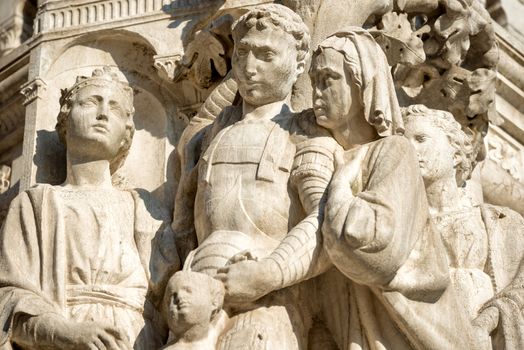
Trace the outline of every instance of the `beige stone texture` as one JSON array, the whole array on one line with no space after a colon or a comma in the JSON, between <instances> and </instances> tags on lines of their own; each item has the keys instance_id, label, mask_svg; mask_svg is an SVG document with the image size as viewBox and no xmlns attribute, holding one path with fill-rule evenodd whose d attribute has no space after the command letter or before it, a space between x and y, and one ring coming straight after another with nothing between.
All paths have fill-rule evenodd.
<instances>
[{"instance_id":1,"label":"beige stone texture","mask_svg":"<svg viewBox=\"0 0 524 350\"><path fill-rule=\"evenodd\" d=\"M2 0L0 9L0 349L70 349L273 350L524 349L523 279L524 225L524 35L520 21L524 7L520 0Z\"/></svg>"}]
</instances>

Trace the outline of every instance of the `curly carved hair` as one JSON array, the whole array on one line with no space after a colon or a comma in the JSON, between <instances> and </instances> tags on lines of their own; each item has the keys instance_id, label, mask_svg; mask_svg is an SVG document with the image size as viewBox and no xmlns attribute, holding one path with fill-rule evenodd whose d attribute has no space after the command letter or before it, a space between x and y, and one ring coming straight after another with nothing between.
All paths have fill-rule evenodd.
<instances>
[{"instance_id":1,"label":"curly carved hair","mask_svg":"<svg viewBox=\"0 0 524 350\"><path fill-rule=\"evenodd\" d=\"M73 104L76 100L78 91L87 86L103 86L112 85L116 88L121 89L127 98L125 108L127 116L126 131L125 139L116 156L110 162L110 171L112 175L122 166L129 152L131 145L135 129L132 117L133 117L135 110L133 106L133 89L126 83L119 81L115 73L111 72L110 67L103 67L103 69L95 69L90 77L81 76L77 77L76 82L71 88L62 90L62 95L60 99L60 111L57 117L57 123L55 127L61 142L67 147L66 137L67 131L67 123Z\"/></svg>"},{"instance_id":2,"label":"curly carved hair","mask_svg":"<svg viewBox=\"0 0 524 350\"><path fill-rule=\"evenodd\" d=\"M456 180L458 186L463 186L470 177L473 167L475 156L475 152L471 138L466 131L462 130L461 125L454 118L452 114L446 111L431 109L419 104L420 105L412 105L408 107L402 108L403 119L406 124L412 119L421 117L430 119L433 125L441 129L446 135L451 146L455 149L456 153L459 157L459 163L456 167Z\"/></svg>"},{"instance_id":3,"label":"curly carved hair","mask_svg":"<svg viewBox=\"0 0 524 350\"><path fill-rule=\"evenodd\" d=\"M232 24L232 30L233 38L236 43L243 33L256 26L257 30L263 30L271 25L281 29L285 32L292 35L296 41L297 57L297 62L306 62L309 56L310 42L310 36L308 28L304 23L300 16L287 7L277 4L268 4L258 6L242 16Z\"/></svg>"}]
</instances>

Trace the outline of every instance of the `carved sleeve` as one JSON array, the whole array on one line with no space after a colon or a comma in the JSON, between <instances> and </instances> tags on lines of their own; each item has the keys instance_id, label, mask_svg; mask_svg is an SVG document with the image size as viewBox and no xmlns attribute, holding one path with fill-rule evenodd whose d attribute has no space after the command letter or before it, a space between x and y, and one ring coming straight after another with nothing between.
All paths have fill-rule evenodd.
<instances>
[{"instance_id":1,"label":"carved sleeve","mask_svg":"<svg viewBox=\"0 0 524 350\"><path fill-rule=\"evenodd\" d=\"M432 255L440 248L437 237L427 228L428 210L424 187L419 171L416 156L408 140L399 136L391 136L370 144L362 169L362 187L354 195L348 185L337 183L334 178L329 190L329 197L326 205L323 229L325 247L332 262L348 277L358 283L403 291L415 285L408 280L416 275L420 280L417 289L427 278L429 284L440 291L442 285L446 285L446 262L440 257L436 257L431 264Z\"/></svg>"},{"instance_id":2,"label":"carved sleeve","mask_svg":"<svg viewBox=\"0 0 524 350\"><path fill-rule=\"evenodd\" d=\"M297 145L297 150L291 175L291 182L298 192L302 204L307 214L306 218L293 228L269 257L277 263L281 272L281 287L292 285L304 280L315 276L326 270L330 265L326 255L323 251L321 234L319 229L322 221L322 208L326 190L334 170L333 155L338 145L331 137L316 137L305 141Z\"/></svg>"},{"instance_id":3,"label":"carved sleeve","mask_svg":"<svg viewBox=\"0 0 524 350\"><path fill-rule=\"evenodd\" d=\"M1 268L0 281L0 324L2 328L0 335L0 349L3 345L21 338L27 342L30 338L24 323L29 317L50 314L58 315L60 311L44 292L54 292L55 285L51 282L41 281L40 272L51 270L50 266L42 266L42 253L39 240L39 222L43 216L41 210L33 205L41 205L41 193L40 189L32 190L34 196L29 196L27 192L23 192L12 201L6 220L0 232L0 264Z\"/></svg>"}]
</instances>

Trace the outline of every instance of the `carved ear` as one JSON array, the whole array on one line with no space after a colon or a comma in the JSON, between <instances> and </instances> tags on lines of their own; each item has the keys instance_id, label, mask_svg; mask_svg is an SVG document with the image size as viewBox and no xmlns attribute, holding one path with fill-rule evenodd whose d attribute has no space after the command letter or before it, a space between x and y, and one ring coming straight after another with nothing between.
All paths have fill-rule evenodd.
<instances>
[{"instance_id":1,"label":"carved ear","mask_svg":"<svg viewBox=\"0 0 524 350\"><path fill-rule=\"evenodd\" d=\"M455 152L453 156L453 160L454 168L457 168L462 162L461 157L459 151Z\"/></svg>"},{"instance_id":2,"label":"carved ear","mask_svg":"<svg viewBox=\"0 0 524 350\"><path fill-rule=\"evenodd\" d=\"M304 73L306 64L305 60L300 60L302 61L297 62L297 72L298 70L297 76L298 76L303 73Z\"/></svg>"},{"instance_id":3,"label":"carved ear","mask_svg":"<svg viewBox=\"0 0 524 350\"><path fill-rule=\"evenodd\" d=\"M210 321L213 321L216 317L220 310L220 308L215 308L211 313L210 317Z\"/></svg>"}]
</instances>

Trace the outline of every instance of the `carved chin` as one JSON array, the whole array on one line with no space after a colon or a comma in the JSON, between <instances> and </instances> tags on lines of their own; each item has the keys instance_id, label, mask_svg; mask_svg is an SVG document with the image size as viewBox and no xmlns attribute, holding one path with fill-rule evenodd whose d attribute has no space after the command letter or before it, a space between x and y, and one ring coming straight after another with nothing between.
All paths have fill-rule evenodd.
<instances>
[{"instance_id":1,"label":"carved chin","mask_svg":"<svg viewBox=\"0 0 524 350\"><path fill-rule=\"evenodd\" d=\"M315 115L317 124L326 127L330 125L330 119L323 113L325 113L324 110L320 111L315 110Z\"/></svg>"}]
</instances>

